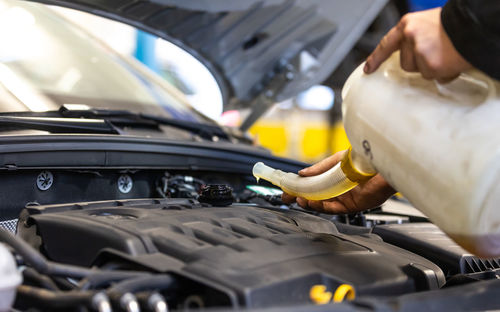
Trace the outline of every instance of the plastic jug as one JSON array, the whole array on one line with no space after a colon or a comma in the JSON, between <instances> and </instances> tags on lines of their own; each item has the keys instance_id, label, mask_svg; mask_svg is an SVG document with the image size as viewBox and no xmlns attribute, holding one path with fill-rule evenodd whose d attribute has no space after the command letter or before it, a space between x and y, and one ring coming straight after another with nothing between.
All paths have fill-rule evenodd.
<instances>
[{"instance_id":1,"label":"plastic jug","mask_svg":"<svg viewBox=\"0 0 500 312\"><path fill-rule=\"evenodd\" d=\"M368 175L378 172L416 207L460 245L474 254L485 257L500 257L500 83L477 71L464 74L448 84L443 84L423 79L420 74L404 72L400 67L399 55L396 51L375 73L367 75L362 72L363 63L349 77L342 92L344 126L353 150L344 161L344 173L348 181L350 172ZM305 178L284 175L277 182L282 183L292 179L297 187ZM335 181L328 180L326 172L322 177L323 184L338 185ZM307 197L299 186L295 195ZM343 166L339 165L334 174L338 175ZM260 166L257 173L264 169Z\"/></svg>"},{"instance_id":2,"label":"plastic jug","mask_svg":"<svg viewBox=\"0 0 500 312\"><path fill-rule=\"evenodd\" d=\"M484 257L500 256L500 83L479 72L472 72L462 75L450 83L442 85L434 81L425 80L418 73L407 73L400 68L399 56L396 52L373 74L365 75L360 67L350 76L343 89L343 115L346 132L354 151L358 151L387 181L406 196L411 203L425 214L454 240L473 253Z\"/></svg>"}]
</instances>

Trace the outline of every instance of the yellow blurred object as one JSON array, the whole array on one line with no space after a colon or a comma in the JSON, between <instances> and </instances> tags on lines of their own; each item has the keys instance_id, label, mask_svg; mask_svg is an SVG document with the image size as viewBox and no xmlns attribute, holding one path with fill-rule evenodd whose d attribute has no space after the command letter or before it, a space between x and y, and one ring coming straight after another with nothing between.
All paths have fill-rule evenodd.
<instances>
[{"instance_id":1,"label":"yellow blurred object","mask_svg":"<svg viewBox=\"0 0 500 312\"><path fill-rule=\"evenodd\" d=\"M301 151L304 159L317 159L323 157L327 151L328 147L328 130L326 126L322 126L306 125L306 127L303 131L303 136L301 142Z\"/></svg>"},{"instance_id":2,"label":"yellow blurred object","mask_svg":"<svg viewBox=\"0 0 500 312\"><path fill-rule=\"evenodd\" d=\"M329 127L326 117L322 119L315 115L315 119L307 117L311 112L283 112L281 118L265 118L255 124L249 131L252 135L256 137L260 145L271 150L276 156L288 157L310 163L316 162L326 157L339 151L346 150L350 145L346 135L341 121L337 122L334 126Z\"/></svg>"},{"instance_id":3,"label":"yellow blurred object","mask_svg":"<svg viewBox=\"0 0 500 312\"><path fill-rule=\"evenodd\" d=\"M346 299L350 301L355 299L355 292L354 288L350 285L346 284L341 284L336 290L333 296L333 302L338 303L343 301Z\"/></svg>"},{"instance_id":4,"label":"yellow blurred object","mask_svg":"<svg viewBox=\"0 0 500 312\"><path fill-rule=\"evenodd\" d=\"M318 304L326 304L330 302L333 296L331 292L326 291L326 286L324 285L314 285L310 290L310 298L313 303Z\"/></svg>"},{"instance_id":5,"label":"yellow blurred object","mask_svg":"<svg viewBox=\"0 0 500 312\"><path fill-rule=\"evenodd\" d=\"M348 149L350 146L350 144L346 134L344 128L342 121L337 121L331 129L331 154Z\"/></svg>"},{"instance_id":6,"label":"yellow blurred object","mask_svg":"<svg viewBox=\"0 0 500 312\"><path fill-rule=\"evenodd\" d=\"M263 121L255 124L249 131L252 135L257 136L258 143L262 146L267 148L271 150L275 155L284 157L288 155L288 138L287 131L283 123L281 123L270 121Z\"/></svg>"},{"instance_id":7,"label":"yellow blurred object","mask_svg":"<svg viewBox=\"0 0 500 312\"><path fill-rule=\"evenodd\" d=\"M310 298L312 302L319 305L322 304L327 304L331 302L338 303L342 302L347 299L348 301L355 300L355 291L352 285L346 284L341 284L335 291L332 296L332 292L327 291L327 287L324 285L314 285L310 290Z\"/></svg>"}]
</instances>

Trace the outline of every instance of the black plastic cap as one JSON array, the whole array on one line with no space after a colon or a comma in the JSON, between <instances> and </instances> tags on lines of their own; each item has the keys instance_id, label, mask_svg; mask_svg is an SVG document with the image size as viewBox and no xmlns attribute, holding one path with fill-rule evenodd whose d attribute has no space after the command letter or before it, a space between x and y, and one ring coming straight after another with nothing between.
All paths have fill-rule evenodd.
<instances>
[{"instance_id":1,"label":"black plastic cap","mask_svg":"<svg viewBox=\"0 0 500 312\"><path fill-rule=\"evenodd\" d=\"M227 185L222 184L218 185L212 185L204 185L201 187L200 194L198 200L203 203L207 203L216 206L230 206L233 202L232 189Z\"/></svg>"}]
</instances>

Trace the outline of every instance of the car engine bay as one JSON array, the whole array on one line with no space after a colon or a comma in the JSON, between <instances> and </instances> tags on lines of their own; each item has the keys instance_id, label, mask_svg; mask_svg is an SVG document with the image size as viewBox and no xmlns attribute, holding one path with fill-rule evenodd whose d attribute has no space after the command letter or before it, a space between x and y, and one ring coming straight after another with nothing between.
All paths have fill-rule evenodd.
<instances>
[{"instance_id":1,"label":"car engine bay","mask_svg":"<svg viewBox=\"0 0 500 312\"><path fill-rule=\"evenodd\" d=\"M346 285L350 289L334 302L368 298L389 298L426 292L441 292L450 286L499 279L500 259L479 259L457 246L436 227L422 218L399 216L376 209L365 214L332 216L303 210L296 205L283 205L279 191L264 183L259 185L248 175L205 171L157 170L30 170L13 173L3 172L3 181L7 196L2 227L13 230L12 225L17 224L17 245L9 245L17 255L19 264L25 266L23 273L24 283L17 290L15 309L99 311L187 311L210 308L229 309L257 309L331 303L333 299L324 300ZM25 198L30 198L16 221L14 213ZM9 242L8 233L2 230L2 242Z\"/></svg>"}]
</instances>

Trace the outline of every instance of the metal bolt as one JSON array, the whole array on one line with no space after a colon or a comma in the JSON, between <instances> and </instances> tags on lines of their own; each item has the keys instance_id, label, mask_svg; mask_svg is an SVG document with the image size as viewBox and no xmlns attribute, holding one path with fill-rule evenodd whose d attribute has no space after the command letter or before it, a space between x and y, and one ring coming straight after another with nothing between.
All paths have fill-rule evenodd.
<instances>
[{"instance_id":1,"label":"metal bolt","mask_svg":"<svg viewBox=\"0 0 500 312\"><path fill-rule=\"evenodd\" d=\"M133 294L129 293L125 293L120 299L120 304L121 308L128 312L140 312L140 308L136 298Z\"/></svg>"},{"instance_id":2,"label":"metal bolt","mask_svg":"<svg viewBox=\"0 0 500 312\"><path fill-rule=\"evenodd\" d=\"M130 192L133 186L133 181L132 179L129 175L125 174L124 174L119 177L117 182L118 188L120 192L125 194Z\"/></svg>"},{"instance_id":3,"label":"metal bolt","mask_svg":"<svg viewBox=\"0 0 500 312\"><path fill-rule=\"evenodd\" d=\"M154 293L149 297L148 301L148 305L151 311L160 312L168 312L168 306L164 297L158 293Z\"/></svg>"},{"instance_id":4,"label":"metal bolt","mask_svg":"<svg viewBox=\"0 0 500 312\"><path fill-rule=\"evenodd\" d=\"M46 190L50 189L53 184L54 180L53 174L49 171L42 171L37 177L36 182L37 188L42 191L46 191Z\"/></svg>"},{"instance_id":5,"label":"metal bolt","mask_svg":"<svg viewBox=\"0 0 500 312\"><path fill-rule=\"evenodd\" d=\"M100 293L95 294L93 298L92 299L92 307L96 310L100 312L112 312L112 309L108 298L104 293L100 292Z\"/></svg>"}]
</instances>

